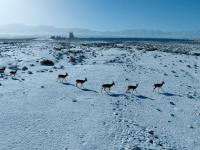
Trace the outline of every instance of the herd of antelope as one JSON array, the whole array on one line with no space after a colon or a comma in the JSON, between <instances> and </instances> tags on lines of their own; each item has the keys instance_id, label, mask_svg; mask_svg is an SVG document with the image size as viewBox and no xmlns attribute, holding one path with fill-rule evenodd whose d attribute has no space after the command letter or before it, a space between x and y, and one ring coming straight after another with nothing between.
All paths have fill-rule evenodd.
<instances>
[{"instance_id":1,"label":"herd of antelope","mask_svg":"<svg viewBox=\"0 0 200 150\"><path fill-rule=\"evenodd\" d=\"M103 84L101 87L101 92L105 91L106 92L110 92L112 87L116 84L115 83L114 81L110 84ZM137 93L137 89L139 85L140 84L135 84L137 85L128 85L126 92L127 93L133 93L135 90ZM156 91L157 88L158 93L162 87L163 86L165 82L163 80L161 83L157 83L153 84L153 91ZM66 81L67 76L68 78L68 73L64 74L59 74L57 78L57 81L63 82L64 80ZM83 85L86 81L87 83L87 78L83 79L85 80L77 79L76 82L76 87L83 87Z\"/></svg>"},{"instance_id":2,"label":"herd of antelope","mask_svg":"<svg viewBox=\"0 0 200 150\"><path fill-rule=\"evenodd\" d=\"M110 84L103 84L101 87L101 92L105 91L106 92L110 92L112 87L116 84L115 83L114 81ZM133 93L135 90L137 93L137 89L139 85L140 84L135 84L137 85L128 85L126 92L127 93ZM163 80L161 83L157 83L153 84L153 91L156 91L157 88L158 93L162 87L163 86L165 82ZM67 79L66 78L69 76L67 72L66 74L59 74L57 78L57 81L63 82L64 80L66 81ZM83 85L86 81L87 83L87 78L83 79L85 80L77 79L76 82L76 87L83 87ZM10 76L15 76L17 72L17 70L13 71L10 71ZM5 69L7 68L3 67L1 69L0 67L0 72L1 74L4 73Z\"/></svg>"}]
</instances>

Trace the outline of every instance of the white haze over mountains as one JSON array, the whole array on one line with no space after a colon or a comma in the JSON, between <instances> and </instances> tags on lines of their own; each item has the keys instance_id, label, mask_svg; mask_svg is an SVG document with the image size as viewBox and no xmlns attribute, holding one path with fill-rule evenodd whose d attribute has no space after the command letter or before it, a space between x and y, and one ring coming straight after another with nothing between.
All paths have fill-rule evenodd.
<instances>
[{"instance_id":1,"label":"white haze over mountains","mask_svg":"<svg viewBox=\"0 0 200 150\"><path fill-rule=\"evenodd\" d=\"M139 37L166 38L184 38L199 39L200 37L200 31L191 31L167 32L159 30L138 30L134 29L118 31L98 31L80 28L56 28L58 27L44 25L34 26L19 24L9 24L7 25L1 25L0 28L0 37L19 36L48 36L53 35L68 36L69 31L70 32L74 32L76 37Z\"/></svg>"}]
</instances>

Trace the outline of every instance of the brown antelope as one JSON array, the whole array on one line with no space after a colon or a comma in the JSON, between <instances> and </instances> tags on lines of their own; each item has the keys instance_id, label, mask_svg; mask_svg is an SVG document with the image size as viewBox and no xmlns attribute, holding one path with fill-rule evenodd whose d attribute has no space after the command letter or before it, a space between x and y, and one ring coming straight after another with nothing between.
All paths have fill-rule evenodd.
<instances>
[{"instance_id":1,"label":"brown antelope","mask_svg":"<svg viewBox=\"0 0 200 150\"><path fill-rule=\"evenodd\" d=\"M161 83L157 83L152 86L154 86L153 90L154 92L157 88L159 93L159 91L165 83L163 80Z\"/></svg>"},{"instance_id":2,"label":"brown antelope","mask_svg":"<svg viewBox=\"0 0 200 150\"><path fill-rule=\"evenodd\" d=\"M76 87L80 87L84 86L83 85L87 80L87 78L86 78L83 80L77 79L76 82ZM79 85L80 85L81 86L79 86Z\"/></svg>"},{"instance_id":3,"label":"brown antelope","mask_svg":"<svg viewBox=\"0 0 200 150\"><path fill-rule=\"evenodd\" d=\"M68 73L64 74L66 75L60 74L58 75L57 82L58 80L62 82L64 81L62 80L66 80L66 78L68 75Z\"/></svg>"},{"instance_id":4,"label":"brown antelope","mask_svg":"<svg viewBox=\"0 0 200 150\"><path fill-rule=\"evenodd\" d=\"M136 90L139 84L135 84L137 85L129 85L126 91L126 93L131 92L131 90L133 94L134 91L138 92Z\"/></svg>"},{"instance_id":5,"label":"brown antelope","mask_svg":"<svg viewBox=\"0 0 200 150\"><path fill-rule=\"evenodd\" d=\"M110 93L111 87L115 85L114 81L110 84L103 84L101 89L101 93L104 89L105 92L107 88Z\"/></svg>"},{"instance_id":6,"label":"brown antelope","mask_svg":"<svg viewBox=\"0 0 200 150\"><path fill-rule=\"evenodd\" d=\"M10 71L10 76L15 76L17 72L17 70L13 71Z\"/></svg>"}]
</instances>

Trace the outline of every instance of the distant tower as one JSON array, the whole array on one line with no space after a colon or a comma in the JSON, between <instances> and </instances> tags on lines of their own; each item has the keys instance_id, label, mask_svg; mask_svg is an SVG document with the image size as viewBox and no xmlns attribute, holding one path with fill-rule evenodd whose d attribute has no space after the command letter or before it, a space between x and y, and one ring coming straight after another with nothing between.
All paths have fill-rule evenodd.
<instances>
[{"instance_id":1,"label":"distant tower","mask_svg":"<svg viewBox=\"0 0 200 150\"><path fill-rule=\"evenodd\" d=\"M74 38L74 34L75 33L71 32L69 34L69 39L74 39L75 37Z\"/></svg>"}]
</instances>

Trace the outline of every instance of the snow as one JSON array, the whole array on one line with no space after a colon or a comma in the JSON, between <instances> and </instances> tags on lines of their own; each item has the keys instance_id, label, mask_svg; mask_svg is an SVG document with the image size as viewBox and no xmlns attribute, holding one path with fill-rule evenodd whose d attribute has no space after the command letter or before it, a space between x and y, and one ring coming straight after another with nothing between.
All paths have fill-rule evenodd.
<instances>
[{"instance_id":1,"label":"snow","mask_svg":"<svg viewBox=\"0 0 200 150\"><path fill-rule=\"evenodd\" d=\"M69 45L57 41L45 40L25 40L21 41L4 43L0 43L0 66L7 66L6 72L0 76L0 122L0 149L4 150L11 149L15 150L30 149L55 150L55 149L72 150L92 150L96 149L100 150L113 149L125 150L135 147L146 149L191 149L198 150L200 147L200 111L199 90L200 86L199 71L200 57L189 54L174 53L174 51L167 52L163 51L161 44L155 44L159 49L154 51L141 50L137 50L137 45L130 45L126 43L121 43L113 47L108 46L98 47L89 43L87 46L82 46L81 43L73 43L74 48L69 49ZM101 92L101 85L105 83L112 83L114 80L115 86L111 89L111 93ZM139 83L137 91L133 94L125 93L128 85ZM88 80L81 89L75 86L75 79L85 79L86 76ZM153 84L157 83L165 81L163 88L160 92L153 92ZM54 61L55 66L44 66L40 65L40 61L45 58ZM68 72L69 76L64 83L56 82L58 74L64 74ZM9 73L11 65L16 65L19 69L15 77L11 77ZM191 49L197 45L187 44L181 44L181 48L185 46ZM164 43L167 45L180 48L179 44ZM75 64L69 63L70 57L74 57L76 60ZM53 47L58 47L64 45L60 51L55 51ZM26 71L19 70L25 66L29 68ZM80 50L82 51L77 53L74 52ZM32 74L28 73L30 70Z\"/></svg>"}]
</instances>

